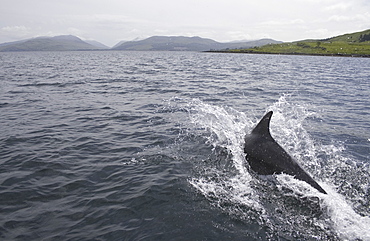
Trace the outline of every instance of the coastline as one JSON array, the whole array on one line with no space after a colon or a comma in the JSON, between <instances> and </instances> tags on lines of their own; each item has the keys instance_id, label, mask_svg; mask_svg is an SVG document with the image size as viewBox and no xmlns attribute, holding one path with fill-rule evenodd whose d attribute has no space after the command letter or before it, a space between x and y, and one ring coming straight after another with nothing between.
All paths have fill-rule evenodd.
<instances>
[{"instance_id":1,"label":"coastline","mask_svg":"<svg viewBox=\"0 0 370 241\"><path fill-rule=\"evenodd\" d=\"M370 58L370 53L369 55L365 54L342 54L340 53L336 54L332 53L328 54L312 53L291 53L283 52L279 53L269 52L263 52L249 51L243 50L245 51L238 51L222 50L216 51L218 50L211 50L207 51L203 51L203 52L208 53L223 53L242 54L256 54L275 55L293 55L312 56L319 56L338 57L345 57L364 58Z\"/></svg>"}]
</instances>

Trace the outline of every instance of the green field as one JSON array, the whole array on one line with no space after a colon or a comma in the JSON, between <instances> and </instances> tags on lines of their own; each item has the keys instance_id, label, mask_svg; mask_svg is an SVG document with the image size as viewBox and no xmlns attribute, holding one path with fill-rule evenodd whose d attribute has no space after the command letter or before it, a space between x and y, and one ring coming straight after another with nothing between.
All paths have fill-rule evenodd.
<instances>
[{"instance_id":1,"label":"green field","mask_svg":"<svg viewBox=\"0 0 370 241\"><path fill-rule=\"evenodd\" d=\"M257 47L246 49L231 49L222 52L243 53L254 53L277 54L291 54L314 55L330 55L345 56L366 57L370 57L370 30L366 30L366 31L343 35L331 38L320 40L307 40L295 42L278 44L270 44L259 47Z\"/></svg>"}]
</instances>

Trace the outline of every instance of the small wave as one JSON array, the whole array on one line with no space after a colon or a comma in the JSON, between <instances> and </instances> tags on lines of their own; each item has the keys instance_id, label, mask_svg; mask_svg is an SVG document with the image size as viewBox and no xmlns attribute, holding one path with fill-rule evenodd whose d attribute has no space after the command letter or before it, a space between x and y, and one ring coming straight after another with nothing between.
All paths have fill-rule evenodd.
<instances>
[{"instance_id":1,"label":"small wave","mask_svg":"<svg viewBox=\"0 0 370 241\"><path fill-rule=\"evenodd\" d=\"M11 104L7 102L2 102L4 103L0 103L0 108L9 106Z\"/></svg>"},{"instance_id":2,"label":"small wave","mask_svg":"<svg viewBox=\"0 0 370 241\"><path fill-rule=\"evenodd\" d=\"M52 86L64 86L64 84L60 82L56 82L52 81L54 82L39 82L23 84L20 84L19 87L35 87Z\"/></svg>"}]
</instances>

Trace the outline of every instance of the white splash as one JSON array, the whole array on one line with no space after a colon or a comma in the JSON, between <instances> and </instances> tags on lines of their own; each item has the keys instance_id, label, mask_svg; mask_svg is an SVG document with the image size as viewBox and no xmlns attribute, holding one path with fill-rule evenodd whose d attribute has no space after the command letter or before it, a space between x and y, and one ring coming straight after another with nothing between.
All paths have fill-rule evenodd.
<instances>
[{"instance_id":1,"label":"white splash","mask_svg":"<svg viewBox=\"0 0 370 241\"><path fill-rule=\"evenodd\" d=\"M323 145L313 140L304 127L305 119L316 115L315 112L307 110L307 106L300 104L292 104L287 101L287 96L283 96L274 104L267 109L274 111L271 123L271 129L272 135L303 167L311 173L316 181L327 191L327 195L320 193L305 182L298 180L291 176L283 174L277 175L278 187L284 187L292 190L294 194L300 197L317 197L321 200L320 205L326 212L329 218L325 219L341 239L346 240L370 240L370 217L362 216L355 212L349 201L342 195L337 193L336 189L329 184L332 177L324 175L327 169L331 174L339 166L348 160L342 156L343 146L334 144L330 145ZM228 203L236 206L243 205L264 215L265 209L258 197L258 193L252 186L253 178L246 168L243 150L244 136L258 121L253 113L250 117L229 107L209 105L198 100L193 100L187 103L187 109L195 131L202 131L201 135L207 132L207 143L215 147L222 147L230 151L233 164L238 173L234 175L226 175L220 170L211 170L205 175L193 178L188 182L216 205L222 208L222 203ZM327 156L325 163L320 155ZM325 181L320 181L321 176ZM261 117L265 113L259 113Z\"/></svg>"},{"instance_id":2,"label":"white splash","mask_svg":"<svg viewBox=\"0 0 370 241\"><path fill-rule=\"evenodd\" d=\"M366 216L362 216L356 213L353 208L344 197L336 192L334 188L332 188L328 185L323 184L323 187L327 192L329 194L322 197L323 201L323 206L326 208L335 229L339 237L345 240L370 240L370 217Z\"/></svg>"},{"instance_id":3,"label":"white splash","mask_svg":"<svg viewBox=\"0 0 370 241\"><path fill-rule=\"evenodd\" d=\"M214 146L220 146L225 148L230 151L233 156L236 169L242 174L248 174L243 163L244 163L244 155L242 146L244 141L245 130L248 120L245 114L228 107L222 107L210 105L199 101L195 101L192 109L194 112L190 117L192 122L195 126L209 130L212 134L208 138L208 142Z\"/></svg>"},{"instance_id":4,"label":"white splash","mask_svg":"<svg viewBox=\"0 0 370 241\"><path fill-rule=\"evenodd\" d=\"M222 107L210 105L197 100L193 100L188 106L191 111L190 119L193 124L195 129L201 129L209 131L211 133L208 137L208 143L215 147L222 147L231 152L233 165L238 172L238 174L232 177L228 176L223 176L222 170L213 170L209 177L192 178L189 182L205 196L210 199L218 198L217 206L224 202L243 205L259 212L263 212L263 208L258 201L258 196L250 185L252 178L245 166L245 158L242 146L244 142L244 136L246 132L246 123L254 124L247 119L245 114L228 107Z\"/></svg>"},{"instance_id":5,"label":"white splash","mask_svg":"<svg viewBox=\"0 0 370 241\"><path fill-rule=\"evenodd\" d=\"M318 197L322 200L321 205L322 209L326 210L330 220L331 224L340 238L344 240L370 240L370 217L361 216L355 212L353 208L343 196L337 193L335 188L328 184L319 181L319 185L323 187L328 194L323 194L318 191L305 182L296 179L292 176L284 174L280 174L275 176L279 183L278 187L284 187L292 190L294 194L300 197Z\"/></svg>"}]
</instances>

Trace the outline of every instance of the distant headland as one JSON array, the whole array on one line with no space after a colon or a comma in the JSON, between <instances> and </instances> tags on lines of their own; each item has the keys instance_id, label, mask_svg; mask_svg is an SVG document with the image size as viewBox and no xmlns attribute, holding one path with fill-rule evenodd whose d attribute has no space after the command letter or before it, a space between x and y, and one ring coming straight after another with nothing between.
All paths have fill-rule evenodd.
<instances>
[{"instance_id":1,"label":"distant headland","mask_svg":"<svg viewBox=\"0 0 370 241\"><path fill-rule=\"evenodd\" d=\"M295 55L304 55L327 56L335 56L358 57L370 57L370 30L366 30L366 31L351 33L325 39L315 40L304 40L295 42L274 44L267 44L267 45L250 48L219 50L221 51L208 51L211 52L236 53L265 54L272 54Z\"/></svg>"}]
</instances>

